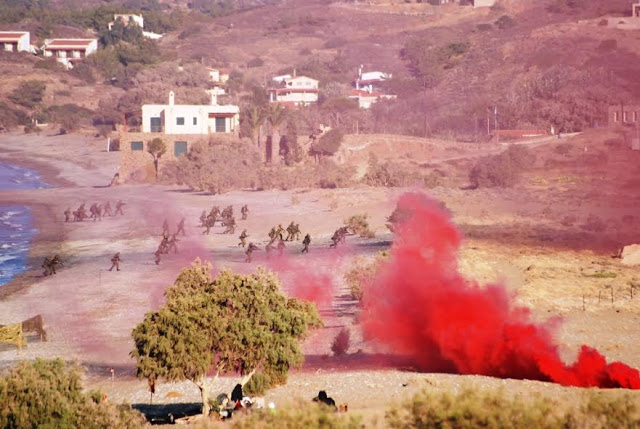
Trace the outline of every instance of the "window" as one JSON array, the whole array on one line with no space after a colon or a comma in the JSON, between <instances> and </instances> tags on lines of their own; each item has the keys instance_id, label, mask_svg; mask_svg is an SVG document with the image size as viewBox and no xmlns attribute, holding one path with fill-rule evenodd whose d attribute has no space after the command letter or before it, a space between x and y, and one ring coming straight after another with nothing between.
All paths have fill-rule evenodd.
<instances>
[{"instance_id":1,"label":"window","mask_svg":"<svg viewBox=\"0 0 640 429\"><path fill-rule=\"evenodd\" d=\"M226 131L226 118L222 117L216 117L215 120L215 131L218 133L225 133Z\"/></svg>"},{"instance_id":2,"label":"window","mask_svg":"<svg viewBox=\"0 0 640 429\"><path fill-rule=\"evenodd\" d=\"M134 141L136 142L131 142L131 151L142 151L143 149L143 142L139 141Z\"/></svg>"},{"instance_id":3,"label":"window","mask_svg":"<svg viewBox=\"0 0 640 429\"><path fill-rule=\"evenodd\" d=\"M623 113L623 122L628 122L628 113L629 112L625 111Z\"/></svg>"},{"instance_id":4,"label":"window","mask_svg":"<svg viewBox=\"0 0 640 429\"><path fill-rule=\"evenodd\" d=\"M639 112L635 111L633 113L633 122L637 122L638 120L638 113Z\"/></svg>"},{"instance_id":5,"label":"window","mask_svg":"<svg viewBox=\"0 0 640 429\"><path fill-rule=\"evenodd\" d=\"M150 120L150 131L153 132L162 132L162 122L160 117L151 117Z\"/></svg>"},{"instance_id":6,"label":"window","mask_svg":"<svg viewBox=\"0 0 640 429\"><path fill-rule=\"evenodd\" d=\"M613 113L613 122L618 122L618 113L617 111Z\"/></svg>"},{"instance_id":7,"label":"window","mask_svg":"<svg viewBox=\"0 0 640 429\"><path fill-rule=\"evenodd\" d=\"M180 125L184 125L185 124L185 120L184 117L177 117L176 120L176 124L180 126Z\"/></svg>"},{"instance_id":8,"label":"window","mask_svg":"<svg viewBox=\"0 0 640 429\"><path fill-rule=\"evenodd\" d=\"M187 153L187 142L183 141L175 141L174 144L174 154L176 158L177 158L182 155L186 155Z\"/></svg>"},{"instance_id":9,"label":"window","mask_svg":"<svg viewBox=\"0 0 640 429\"><path fill-rule=\"evenodd\" d=\"M193 117L193 125L196 126L197 124L197 117Z\"/></svg>"}]
</instances>

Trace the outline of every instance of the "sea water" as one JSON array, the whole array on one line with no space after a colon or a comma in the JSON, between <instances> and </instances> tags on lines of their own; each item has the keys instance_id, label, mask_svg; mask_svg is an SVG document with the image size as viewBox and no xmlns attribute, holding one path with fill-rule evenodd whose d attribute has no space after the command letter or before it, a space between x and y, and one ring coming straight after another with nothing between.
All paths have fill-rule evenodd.
<instances>
[{"instance_id":1,"label":"sea water","mask_svg":"<svg viewBox=\"0 0 640 429\"><path fill-rule=\"evenodd\" d=\"M21 205L0 205L0 287L10 281L18 274L28 269L28 253L33 239L38 231L33 225L33 220L30 207ZM49 187L37 172L26 168L0 162L0 190L21 190L40 189Z\"/></svg>"}]
</instances>

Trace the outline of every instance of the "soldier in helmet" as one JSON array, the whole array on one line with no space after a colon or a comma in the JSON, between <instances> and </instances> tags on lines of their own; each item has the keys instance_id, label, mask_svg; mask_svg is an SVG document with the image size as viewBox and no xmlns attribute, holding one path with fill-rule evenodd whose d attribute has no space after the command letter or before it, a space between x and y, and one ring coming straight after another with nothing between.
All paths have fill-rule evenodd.
<instances>
[{"instance_id":1,"label":"soldier in helmet","mask_svg":"<svg viewBox=\"0 0 640 429\"><path fill-rule=\"evenodd\" d=\"M109 271L113 271L111 270L115 267L119 272L119 265L121 261L120 256L120 252L117 252L111 259L112 265Z\"/></svg>"},{"instance_id":2,"label":"soldier in helmet","mask_svg":"<svg viewBox=\"0 0 640 429\"><path fill-rule=\"evenodd\" d=\"M53 274L56 274L56 268L58 265L61 266L63 265L61 260L60 258L57 254L51 259L50 264L50 268Z\"/></svg>"},{"instance_id":3,"label":"soldier in helmet","mask_svg":"<svg viewBox=\"0 0 640 429\"><path fill-rule=\"evenodd\" d=\"M185 219L183 216L182 218L178 224L177 226L176 235L180 233L181 231L183 236L187 236L186 235L184 227L185 223Z\"/></svg>"},{"instance_id":4,"label":"soldier in helmet","mask_svg":"<svg viewBox=\"0 0 640 429\"><path fill-rule=\"evenodd\" d=\"M246 220L249 212L248 206L246 204L242 206L241 211L241 220Z\"/></svg>"},{"instance_id":5,"label":"soldier in helmet","mask_svg":"<svg viewBox=\"0 0 640 429\"><path fill-rule=\"evenodd\" d=\"M103 211L104 216L113 216L112 210L109 202L108 201L104 204Z\"/></svg>"},{"instance_id":6,"label":"soldier in helmet","mask_svg":"<svg viewBox=\"0 0 640 429\"><path fill-rule=\"evenodd\" d=\"M240 241L240 243L238 244L238 248L240 246L245 247L246 245L246 239L248 236L246 228L245 230L243 230L239 237Z\"/></svg>"},{"instance_id":7,"label":"soldier in helmet","mask_svg":"<svg viewBox=\"0 0 640 429\"><path fill-rule=\"evenodd\" d=\"M204 227L206 225L207 215L207 214L206 210L203 210L199 218L200 222L201 222L201 226Z\"/></svg>"},{"instance_id":8,"label":"soldier in helmet","mask_svg":"<svg viewBox=\"0 0 640 429\"><path fill-rule=\"evenodd\" d=\"M172 249L174 250L174 254L178 253L177 244L178 241L181 241L177 238L177 234L173 233L167 243L167 254Z\"/></svg>"},{"instance_id":9,"label":"soldier in helmet","mask_svg":"<svg viewBox=\"0 0 640 429\"><path fill-rule=\"evenodd\" d=\"M70 222L71 218L72 212L69 206L64 212L65 218L65 222Z\"/></svg>"},{"instance_id":10,"label":"soldier in helmet","mask_svg":"<svg viewBox=\"0 0 640 429\"><path fill-rule=\"evenodd\" d=\"M50 275L52 273L51 270L51 259L50 261L49 257L45 257L45 258L42 265L40 266L45 269L44 270L43 275L46 276Z\"/></svg>"},{"instance_id":11,"label":"soldier in helmet","mask_svg":"<svg viewBox=\"0 0 640 429\"><path fill-rule=\"evenodd\" d=\"M122 200L118 200L115 207L115 214L116 216L119 212L122 216L124 214L122 210L125 204Z\"/></svg>"},{"instance_id":12,"label":"soldier in helmet","mask_svg":"<svg viewBox=\"0 0 640 429\"><path fill-rule=\"evenodd\" d=\"M307 233L304 238L302 244L303 244L303 248L301 253L308 253L309 249L309 246L311 242L311 239L310 234Z\"/></svg>"},{"instance_id":13,"label":"soldier in helmet","mask_svg":"<svg viewBox=\"0 0 640 429\"><path fill-rule=\"evenodd\" d=\"M292 241L295 234L295 225L293 221L291 221L291 222L286 229L287 235L285 239L285 241Z\"/></svg>"},{"instance_id":14,"label":"soldier in helmet","mask_svg":"<svg viewBox=\"0 0 640 429\"><path fill-rule=\"evenodd\" d=\"M245 262L250 263L252 260L252 255L253 251L258 251L260 250L255 244L251 243L250 242L245 253L247 256L245 260Z\"/></svg>"}]
</instances>

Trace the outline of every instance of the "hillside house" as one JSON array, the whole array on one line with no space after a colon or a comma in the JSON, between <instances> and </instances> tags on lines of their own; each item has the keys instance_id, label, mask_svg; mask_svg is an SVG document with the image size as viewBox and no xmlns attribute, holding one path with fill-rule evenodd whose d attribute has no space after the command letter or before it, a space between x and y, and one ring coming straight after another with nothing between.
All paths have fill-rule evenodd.
<instances>
[{"instance_id":1,"label":"hillside house","mask_svg":"<svg viewBox=\"0 0 640 429\"><path fill-rule=\"evenodd\" d=\"M117 22L119 22L126 26L132 25L136 25L143 29L143 36L152 39L156 40L162 38L164 35L155 33L152 32L144 31L144 20L141 15L129 14L114 14L114 21L108 22L108 29L112 30L113 25Z\"/></svg>"},{"instance_id":2,"label":"hillside house","mask_svg":"<svg viewBox=\"0 0 640 429\"><path fill-rule=\"evenodd\" d=\"M30 52L32 51L30 44L30 32L6 31L0 31L0 43L5 51L14 52L21 52L25 51Z\"/></svg>"},{"instance_id":3,"label":"hillside house","mask_svg":"<svg viewBox=\"0 0 640 429\"><path fill-rule=\"evenodd\" d=\"M358 102L358 106L362 109L369 109L373 104L382 99L394 99L398 97L395 95L391 95L383 93L382 92L369 89L369 90L354 89L349 92L348 98L354 100Z\"/></svg>"},{"instance_id":4,"label":"hillside house","mask_svg":"<svg viewBox=\"0 0 640 429\"><path fill-rule=\"evenodd\" d=\"M222 84L226 83L229 79L229 74L228 70L209 67L206 67L207 70L212 83L217 84Z\"/></svg>"},{"instance_id":5,"label":"hillside house","mask_svg":"<svg viewBox=\"0 0 640 429\"><path fill-rule=\"evenodd\" d=\"M285 78L278 87L270 88L268 90L270 103L278 103L291 104L297 106L302 106L318 102L318 95L319 81L315 79L305 76L294 76L290 78Z\"/></svg>"},{"instance_id":6,"label":"hillside house","mask_svg":"<svg viewBox=\"0 0 640 429\"><path fill-rule=\"evenodd\" d=\"M56 58L57 60L68 68L72 68L74 63L82 60L87 56L96 52L98 47L98 39L46 39L43 47L42 48L43 53L46 58L51 57Z\"/></svg>"},{"instance_id":7,"label":"hillside house","mask_svg":"<svg viewBox=\"0 0 640 429\"><path fill-rule=\"evenodd\" d=\"M147 151L148 142L158 137L162 139L167 146L167 151L162 157L163 161L176 160L181 156L187 154L190 147L195 143L214 135L224 139L237 137L239 121L239 107L234 105L218 105L216 96L212 94L212 101L210 105L181 105L175 104L175 96L172 90L169 94L168 105L151 105L147 104L142 106L142 132L121 132L119 136L121 156L120 165L120 177L126 180L134 176L138 179L149 179L153 172L152 158Z\"/></svg>"},{"instance_id":8,"label":"hillside house","mask_svg":"<svg viewBox=\"0 0 640 429\"><path fill-rule=\"evenodd\" d=\"M491 7L495 5L496 1L497 0L472 0L472 3L474 8L481 7Z\"/></svg>"},{"instance_id":9,"label":"hillside house","mask_svg":"<svg viewBox=\"0 0 640 429\"><path fill-rule=\"evenodd\" d=\"M354 82L354 85L357 90L367 90L368 87L370 91L371 90L380 90L380 84L392 78L392 74L387 73L378 71L367 72L363 72L363 66L360 66L358 70L358 76Z\"/></svg>"},{"instance_id":10,"label":"hillside house","mask_svg":"<svg viewBox=\"0 0 640 429\"><path fill-rule=\"evenodd\" d=\"M640 106L636 105L619 105L613 105L608 107L608 122L609 126L622 125L629 124L638 125L638 119L640 111Z\"/></svg>"}]
</instances>

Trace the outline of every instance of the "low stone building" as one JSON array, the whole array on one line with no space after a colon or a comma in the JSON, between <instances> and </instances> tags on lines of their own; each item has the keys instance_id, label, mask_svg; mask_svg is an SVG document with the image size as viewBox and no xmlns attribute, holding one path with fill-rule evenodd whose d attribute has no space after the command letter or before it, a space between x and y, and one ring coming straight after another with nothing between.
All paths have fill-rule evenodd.
<instances>
[{"instance_id":1,"label":"low stone building","mask_svg":"<svg viewBox=\"0 0 640 429\"><path fill-rule=\"evenodd\" d=\"M30 52L32 51L30 44L30 32L12 31L0 31L0 45L5 51L14 52L21 52L25 51Z\"/></svg>"},{"instance_id":2,"label":"low stone building","mask_svg":"<svg viewBox=\"0 0 640 429\"><path fill-rule=\"evenodd\" d=\"M87 56L96 52L98 48L98 39L69 39L46 39L42 51L45 58L53 57L67 68L73 68L73 64L76 62L81 61Z\"/></svg>"},{"instance_id":3,"label":"low stone building","mask_svg":"<svg viewBox=\"0 0 640 429\"><path fill-rule=\"evenodd\" d=\"M609 106L608 111L608 125L610 126L623 125L628 124L637 125L640 112L640 106L636 105L624 105L618 104Z\"/></svg>"}]
</instances>

